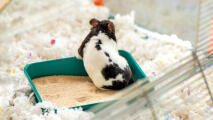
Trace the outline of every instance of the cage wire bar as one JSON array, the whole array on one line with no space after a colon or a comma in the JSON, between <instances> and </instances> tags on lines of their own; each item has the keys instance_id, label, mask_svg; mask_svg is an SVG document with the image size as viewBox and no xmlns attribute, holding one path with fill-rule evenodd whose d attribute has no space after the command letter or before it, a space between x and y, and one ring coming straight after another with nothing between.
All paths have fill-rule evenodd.
<instances>
[{"instance_id":1,"label":"cage wire bar","mask_svg":"<svg viewBox=\"0 0 213 120\"><path fill-rule=\"evenodd\" d=\"M119 93L115 98L120 100L102 104L94 107L89 110L97 114L93 120L100 120L98 119L107 120L147 120L151 119L158 120L166 119L169 120L173 117L175 119L181 119L185 120L190 119L204 119L208 120L213 118L213 97L212 93L213 89L213 35L213 0L199 0L199 5L197 21L197 34L196 39L193 44L194 48L192 51L191 55L187 56L176 63L162 70L162 74L155 76L150 76L144 80L140 81ZM144 82L149 80L154 82L141 86Z\"/></svg>"},{"instance_id":2,"label":"cage wire bar","mask_svg":"<svg viewBox=\"0 0 213 120\"><path fill-rule=\"evenodd\" d=\"M212 0L208 0L204 1L199 0L199 5L197 24L197 33L196 42L199 42L204 40L207 39L208 41L207 45L208 45L207 49L209 49L207 53L208 54L209 54L213 53L213 51L211 50L213 47L212 39L211 36L212 38L213 23L212 25L213 19L213 2ZM200 60L197 55L197 43L195 43L195 50L191 52L195 60L198 64L201 70L201 73L204 80L210 96L213 103L213 97L212 90L210 88L209 82L207 81L206 74L205 76L204 69L200 66L202 66ZM207 54L208 58L212 56L213 55L208 56ZM206 37L203 37L204 36Z\"/></svg>"}]
</instances>

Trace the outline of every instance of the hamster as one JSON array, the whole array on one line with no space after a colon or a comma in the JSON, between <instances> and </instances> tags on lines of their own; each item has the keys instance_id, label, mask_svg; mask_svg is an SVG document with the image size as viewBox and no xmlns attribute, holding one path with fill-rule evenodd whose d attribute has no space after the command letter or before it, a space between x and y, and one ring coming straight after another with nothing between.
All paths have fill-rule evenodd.
<instances>
[{"instance_id":1,"label":"hamster","mask_svg":"<svg viewBox=\"0 0 213 120\"><path fill-rule=\"evenodd\" d=\"M80 56L83 60L84 66L89 76L92 80L96 87L100 89L104 89L119 90L124 88L133 83L134 81L133 75L127 61L123 57L119 55L116 40L114 24L110 21L108 20L104 20L100 21L94 18L90 20L90 25L92 25L91 31L90 32L86 37L80 46L78 50L79 57Z\"/></svg>"}]
</instances>

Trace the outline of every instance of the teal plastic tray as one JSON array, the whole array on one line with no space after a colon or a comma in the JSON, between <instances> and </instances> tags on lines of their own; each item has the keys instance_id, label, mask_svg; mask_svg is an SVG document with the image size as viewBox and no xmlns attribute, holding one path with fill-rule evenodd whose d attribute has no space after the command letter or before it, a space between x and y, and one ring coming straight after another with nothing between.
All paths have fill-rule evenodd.
<instances>
[{"instance_id":1,"label":"teal plastic tray","mask_svg":"<svg viewBox=\"0 0 213 120\"><path fill-rule=\"evenodd\" d=\"M83 63L83 61L78 59L75 57L70 57L68 58L67 58L52 60L40 62L29 64L24 68L24 72L28 79L36 96L38 102L42 102L42 100L32 80L33 79L46 76L59 75L63 75L82 76L88 76L87 72L85 70ZM129 65L136 80L141 80L144 78L146 78L146 76L134 59L131 54L126 51L122 50L119 50L119 54L125 58L128 62ZM101 103L100 101L99 103L94 103L80 106L72 107L69 108L75 108L82 107L84 111L85 110L86 110L93 106Z\"/></svg>"}]
</instances>

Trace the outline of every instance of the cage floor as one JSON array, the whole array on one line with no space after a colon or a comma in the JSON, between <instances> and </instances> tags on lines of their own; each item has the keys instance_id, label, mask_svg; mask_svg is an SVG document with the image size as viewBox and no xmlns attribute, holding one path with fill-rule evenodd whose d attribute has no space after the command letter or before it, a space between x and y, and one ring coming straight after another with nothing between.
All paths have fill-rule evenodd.
<instances>
[{"instance_id":1,"label":"cage floor","mask_svg":"<svg viewBox=\"0 0 213 120\"><path fill-rule=\"evenodd\" d=\"M42 2L37 2L40 6L32 2L24 1L19 2L15 0L0 14L1 30L7 31L5 35L1 35L0 42L0 50L2 54L0 56L0 101L0 119L24 119L28 120L35 119L51 119L55 118L74 119L87 119L92 117L92 114L78 110L71 110L55 106L51 103L47 102L41 103L34 106L29 101L31 94L31 89L25 76L23 70L24 66L30 63L53 59L76 56L79 45L88 33L90 28L88 21L94 17L100 19L107 19L110 14L109 9L105 7L97 7L88 1L80 2L78 0L69 2L68 7L57 7L57 2L50 3ZM131 13L127 15L115 15L115 19L111 20L114 22L116 29L116 33L119 49L123 49L130 52L147 75L154 75L162 72L161 69L177 61L190 53L191 46L190 42L181 40L174 35L163 35L153 32L148 31L145 29L137 27L134 21L134 14ZM48 109L49 113L49 116L41 116L42 112ZM60 15L56 15L57 9L62 9ZM53 114L56 107L59 114ZM32 7L23 7L27 5ZM15 35L11 36L10 33Z\"/></svg>"}]
</instances>

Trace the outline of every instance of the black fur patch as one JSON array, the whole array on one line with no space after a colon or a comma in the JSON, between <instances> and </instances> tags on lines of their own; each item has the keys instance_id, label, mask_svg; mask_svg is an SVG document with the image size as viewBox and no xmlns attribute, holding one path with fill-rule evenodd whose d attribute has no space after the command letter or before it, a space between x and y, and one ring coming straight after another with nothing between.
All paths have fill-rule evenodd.
<instances>
[{"instance_id":1,"label":"black fur patch","mask_svg":"<svg viewBox=\"0 0 213 120\"><path fill-rule=\"evenodd\" d=\"M110 57L108 53L106 52L104 52L107 57Z\"/></svg>"},{"instance_id":2,"label":"black fur patch","mask_svg":"<svg viewBox=\"0 0 213 120\"><path fill-rule=\"evenodd\" d=\"M115 79L118 74L123 72L122 69L117 65L119 64L113 63L114 64L106 65L105 68L103 68L102 73L102 74L106 80L110 80L108 79L113 78Z\"/></svg>"},{"instance_id":3,"label":"black fur patch","mask_svg":"<svg viewBox=\"0 0 213 120\"><path fill-rule=\"evenodd\" d=\"M112 58L111 60L109 53L105 52L104 52L107 57L109 58L109 62L112 62Z\"/></svg>"},{"instance_id":4,"label":"black fur patch","mask_svg":"<svg viewBox=\"0 0 213 120\"><path fill-rule=\"evenodd\" d=\"M112 86L104 86L101 88L107 89L118 90L126 87L127 85L127 83L126 82L122 82L117 80L112 82Z\"/></svg>"},{"instance_id":5,"label":"black fur patch","mask_svg":"<svg viewBox=\"0 0 213 120\"><path fill-rule=\"evenodd\" d=\"M109 58L109 62L112 62L112 59Z\"/></svg>"},{"instance_id":6,"label":"black fur patch","mask_svg":"<svg viewBox=\"0 0 213 120\"><path fill-rule=\"evenodd\" d=\"M106 67L102 70L102 74L106 80L109 80L110 78L115 79L118 74L121 74L123 78L123 80L121 81L117 80L113 81L111 86L103 86L103 88L107 89L111 89L115 90L117 89L121 89L133 83L134 81L132 73L129 67L130 66L126 66L124 70L119 67L118 64L114 63L112 64L104 66Z\"/></svg>"},{"instance_id":7,"label":"black fur patch","mask_svg":"<svg viewBox=\"0 0 213 120\"><path fill-rule=\"evenodd\" d=\"M134 84L134 79L132 78L128 81L130 82L124 81L120 81L118 80L112 81L112 85L110 86L111 85L107 86L102 86L102 88L107 89L115 90L119 90L124 88L132 84L133 82Z\"/></svg>"},{"instance_id":8,"label":"black fur patch","mask_svg":"<svg viewBox=\"0 0 213 120\"><path fill-rule=\"evenodd\" d=\"M101 46L99 45L97 45L95 46L97 50L101 50Z\"/></svg>"},{"instance_id":9,"label":"black fur patch","mask_svg":"<svg viewBox=\"0 0 213 120\"><path fill-rule=\"evenodd\" d=\"M101 42L100 38L96 44L102 44L102 40Z\"/></svg>"},{"instance_id":10,"label":"black fur patch","mask_svg":"<svg viewBox=\"0 0 213 120\"><path fill-rule=\"evenodd\" d=\"M98 40L98 42L96 42L96 46L94 47L98 50L101 50L101 46L100 45L102 44L101 40Z\"/></svg>"}]
</instances>

